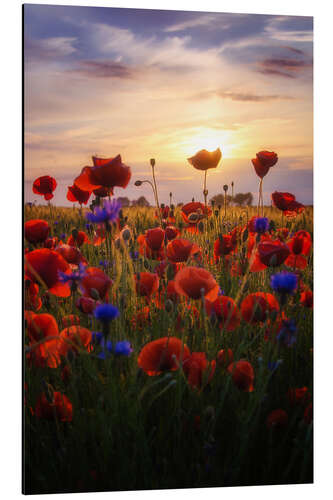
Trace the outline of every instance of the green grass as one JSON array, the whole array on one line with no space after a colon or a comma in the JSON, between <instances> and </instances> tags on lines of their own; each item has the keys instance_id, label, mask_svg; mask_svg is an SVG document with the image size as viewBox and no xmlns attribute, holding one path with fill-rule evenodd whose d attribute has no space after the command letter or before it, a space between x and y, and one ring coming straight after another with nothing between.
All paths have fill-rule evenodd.
<instances>
[{"instance_id":1,"label":"green grass","mask_svg":"<svg viewBox=\"0 0 333 500\"><path fill-rule=\"evenodd\" d=\"M135 295L133 287L133 272L153 270L157 262L141 257L133 262L124 248L84 245L81 249L90 266L98 267L101 260L107 259L112 263L109 273L115 284L111 290L110 301L120 309L121 316L111 324L110 340L130 340L134 350L129 358L101 360L86 352L66 360L72 369L69 382L65 384L61 377L61 369L25 367L27 388L24 425L25 431L25 493L50 493L91 491L303 483L313 482L312 426L303 422L304 406L290 406L287 395L288 388L307 386L312 394L313 369L312 352L313 312L299 305L299 293L290 299L284 309L286 316L295 319L298 332L296 345L290 349L264 340L265 327L251 326L244 322L233 332L222 331L205 316L199 301L200 321L196 321L181 304L170 312L152 305L150 309L151 323L143 328L134 328L132 316L145 305L144 299ZM243 393L236 388L226 370L218 366L211 382L201 391L191 390L181 370L151 378L138 368L137 356L145 342L172 334L182 339L195 351L205 351L209 360L214 359L220 348L232 348L236 360L243 358L251 362L255 370L254 393ZM196 241L204 251L204 267L211 271L224 293L240 303L248 293L259 291L271 292L269 281L272 270L250 274L243 278L230 276L221 265L213 263L213 244L220 233L225 233L241 220L243 224L257 212L255 208L228 208L227 219L223 220L223 210L211 217L203 234L183 233L181 237ZM70 235L73 229L85 229L86 218L77 209L35 206L26 208L25 220L40 218L49 221L52 236ZM48 421L36 418L28 408L34 408L39 394L45 390L45 383L66 394L73 404L73 422ZM82 325L96 332L101 329L97 321L81 313L75 306L76 293L66 300L51 296L39 312L47 312L55 316L61 330L61 318L66 314L78 314ZM134 235L130 250L137 250L136 236L157 224L153 209L129 208L122 210ZM265 422L269 412L282 407L289 415L288 425L282 429L267 430ZM304 229L312 233L313 212L308 207L303 215L282 223L293 231ZM308 266L302 273L302 281L312 289L312 252ZM265 215L281 227L281 216L279 210L265 207ZM281 358L283 362L273 374L267 364ZM182 317L183 330L177 331L176 324L179 313ZM180 211L176 208L176 226L182 221ZM195 424L196 416L200 416L200 427Z\"/></svg>"}]
</instances>

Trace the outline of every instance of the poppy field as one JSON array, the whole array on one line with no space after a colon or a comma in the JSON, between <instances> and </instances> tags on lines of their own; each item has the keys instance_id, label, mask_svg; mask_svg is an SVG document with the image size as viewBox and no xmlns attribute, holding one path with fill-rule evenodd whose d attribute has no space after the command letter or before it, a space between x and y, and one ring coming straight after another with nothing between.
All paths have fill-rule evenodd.
<instances>
[{"instance_id":1,"label":"poppy field","mask_svg":"<svg viewBox=\"0 0 333 500\"><path fill-rule=\"evenodd\" d=\"M278 156L274 152L260 151L249 165L249 175L258 176L259 185L255 207L238 207L226 198L232 187L224 185L225 204L218 205L208 200L207 181L210 171L223 161L220 149L210 153L204 149L188 160L188 167L203 172L202 200L193 200L189 185L183 201L175 207L170 200L160 200L155 160L150 159L151 179L135 179L130 167L124 164L120 155L108 159L92 157L93 165L77 170L66 196L74 207L57 207L51 203L58 182L48 174L35 180L32 191L48 204L24 204L24 489L26 493L50 493L311 483L313 479L313 211L291 193L275 190L270 207L263 204L263 183L271 168L278 168ZM117 197L131 183L154 192L155 207L122 207Z\"/></svg>"}]
</instances>

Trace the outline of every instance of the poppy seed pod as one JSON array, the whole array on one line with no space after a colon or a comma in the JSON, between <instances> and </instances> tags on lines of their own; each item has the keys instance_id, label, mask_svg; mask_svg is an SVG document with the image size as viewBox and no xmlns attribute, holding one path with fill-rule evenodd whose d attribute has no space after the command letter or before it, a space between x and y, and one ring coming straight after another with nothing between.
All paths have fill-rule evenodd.
<instances>
[{"instance_id":1,"label":"poppy seed pod","mask_svg":"<svg viewBox=\"0 0 333 500\"><path fill-rule=\"evenodd\" d=\"M153 168L155 166L155 162L156 163L154 158L150 159L150 164Z\"/></svg>"},{"instance_id":2,"label":"poppy seed pod","mask_svg":"<svg viewBox=\"0 0 333 500\"><path fill-rule=\"evenodd\" d=\"M223 188L223 189L226 193L228 189L228 185L224 185Z\"/></svg>"},{"instance_id":3,"label":"poppy seed pod","mask_svg":"<svg viewBox=\"0 0 333 500\"><path fill-rule=\"evenodd\" d=\"M141 186L142 185L142 181L138 180L136 181L135 181L134 185L137 186Z\"/></svg>"}]
</instances>

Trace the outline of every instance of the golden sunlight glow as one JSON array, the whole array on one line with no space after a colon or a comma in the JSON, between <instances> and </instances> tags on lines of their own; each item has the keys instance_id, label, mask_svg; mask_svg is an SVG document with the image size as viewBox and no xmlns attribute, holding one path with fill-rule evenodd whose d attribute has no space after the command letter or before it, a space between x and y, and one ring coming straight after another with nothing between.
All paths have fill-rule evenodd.
<instances>
[{"instance_id":1,"label":"golden sunlight glow","mask_svg":"<svg viewBox=\"0 0 333 500\"><path fill-rule=\"evenodd\" d=\"M186 157L194 156L199 150L205 149L211 152L220 147L222 154L222 158L231 158L234 147L232 143L231 134L230 132L207 128L200 128L193 133L188 135L180 142L178 146Z\"/></svg>"}]
</instances>

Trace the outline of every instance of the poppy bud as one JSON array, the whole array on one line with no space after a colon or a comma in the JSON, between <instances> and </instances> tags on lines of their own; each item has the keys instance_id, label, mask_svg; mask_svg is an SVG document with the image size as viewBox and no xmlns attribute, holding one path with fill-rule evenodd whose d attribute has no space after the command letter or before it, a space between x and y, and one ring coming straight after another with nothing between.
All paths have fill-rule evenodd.
<instances>
[{"instance_id":1,"label":"poppy bud","mask_svg":"<svg viewBox=\"0 0 333 500\"><path fill-rule=\"evenodd\" d=\"M228 185L224 185L223 188L223 189L226 193L228 189Z\"/></svg>"},{"instance_id":2,"label":"poppy bud","mask_svg":"<svg viewBox=\"0 0 333 500\"><path fill-rule=\"evenodd\" d=\"M216 210L215 209L214 214L217 218L219 214L219 212L220 211Z\"/></svg>"},{"instance_id":3,"label":"poppy bud","mask_svg":"<svg viewBox=\"0 0 333 500\"><path fill-rule=\"evenodd\" d=\"M123 240L128 241L131 237L131 233L129 229L127 228L123 230L122 235Z\"/></svg>"},{"instance_id":4,"label":"poppy bud","mask_svg":"<svg viewBox=\"0 0 333 500\"><path fill-rule=\"evenodd\" d=\"M98 290L94 288L91 288L90 290L90 294L93 299L96 300L100 300L100 296Z\"/></svg>"},{"instance_id":5,"label":"poppy bud","mask_svg":"<svg viewBox=\"0 0 333 500\"><path fill-rule=\"evenodd\" d=\"M141 186L142 185L142 181L138 180L137 181L136 180L134 184L136 185L134 186Z\"/></svg>"},{"instance_id":6,"label":"poppy bud","mask_svg":"<svg viewBox=\"0 0 333 500\"><path fill-rule=\"evenodd\" d=\"M208 191L206 188L203 192L204 196L207 196L208 195Z\"/></svg>"},{"instance_id":7,"label":"poppy bud","mask_svg":"<svg viewBox=\"0 0 333 500\"><path fill-rule=\"evenodd\" d=\"M219 203L218 207L218 210L221 210L221 205Z\"/></svg>"},{"instance_id":8,"label":"poppy bud","mask_svg":"<svg viewBox=\"0 0 333 500\"><path fill-rule=\"evenodd\" d=\"M173 303L169 298L167 301L166 299L165 305L165 309L167 313L168 313L172 312L173 308Z\"/></svg>"},{"instance_id":9,"label":"poppy bud","mask_svg":"<svg viewBox=\"0 0 333 500\"><path fill-rule=\"evenodd\" d=\"M150 163L153 168L155 165L155 160L153 157L151 160L150 158Z\"/></svg>"},{"instance_id":10,"label":"poppy bud","mask_svg":"<svg viewBox=\"0 0 333 500\"><path fill-rule=\"evenodd\" d=\"M198 225L198 229L200 232L204 232L204 224L201 220Z\"/></svg>"},{"instance_id":11,"label":"poppy bud","mask_svg":"<svg viewBox=\"0 0 333 500\"><path fill-rule=\"evenodd\" d=\"M195 200L193 196L192 198L192 202L196 201Z\"/></svg>"}]
</instances>

